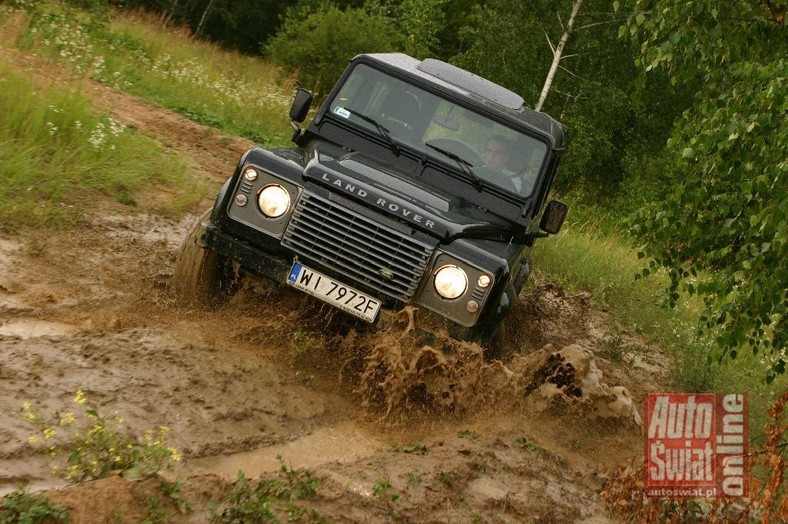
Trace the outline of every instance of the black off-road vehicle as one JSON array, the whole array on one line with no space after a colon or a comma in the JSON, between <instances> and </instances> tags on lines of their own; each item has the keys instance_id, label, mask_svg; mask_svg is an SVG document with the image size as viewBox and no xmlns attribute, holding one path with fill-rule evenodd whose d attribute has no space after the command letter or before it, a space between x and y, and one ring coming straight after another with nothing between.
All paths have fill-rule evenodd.
<instances>
[{"instance_id":1,"label":"black off-road vehicle","mask_svg":"<svg viewBox=\"0 0 788 524\"><path fill-rule=\"evenodd\" d=\"M566 142L560 124L547 115L523 107L523 98L489 81L447 63L431 59L419 61L403 54L368 54L356 56L306 129L301 129L313 99L307 90L298 90L291 112L296 147L285 149L251 149L243 155L233 175L223 185L212 208L195 226L179 253L173 285L187 299L216 303L227 293L238 270L289 285L369 323L382 324L404 306L415 305L421 325L444 325L453 337L487 344L497 334L530 271L529 252L536 239L559 232L568 207L557 201L545 202Z\"/></svg>"}]
</instances>

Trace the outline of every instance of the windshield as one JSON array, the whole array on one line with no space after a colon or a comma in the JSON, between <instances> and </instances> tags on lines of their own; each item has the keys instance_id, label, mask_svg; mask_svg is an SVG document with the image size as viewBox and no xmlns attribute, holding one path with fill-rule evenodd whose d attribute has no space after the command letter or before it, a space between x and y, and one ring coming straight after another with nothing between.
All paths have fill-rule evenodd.
<instances>
[{"instance_id":1,"label":"windshield","mask_svg":"<svg viewBox=\"0 0 788 524\"><path fill-rule=\"evenodd\" d=\"M477 181L495 185L522 196L531 194L547 153L547 144L534 138L427 91L365 65L361 64L356 67L329 106L329 111L336 117L344 119L381 136L389 142L408 145L427 155L451 164Z\"/></svg>"}]
</instances>

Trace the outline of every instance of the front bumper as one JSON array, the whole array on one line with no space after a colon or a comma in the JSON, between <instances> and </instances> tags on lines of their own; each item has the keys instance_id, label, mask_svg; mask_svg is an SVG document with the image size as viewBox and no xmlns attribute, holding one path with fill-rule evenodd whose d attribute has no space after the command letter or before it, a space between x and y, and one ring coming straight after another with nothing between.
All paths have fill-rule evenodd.
<instances>
[{"instance_id":1,"label":"front bumper","mask_svg":"<svg viewBox=\"0 0 788 524\"><path fill-rule=\"evenodd\" d=\"M200 239L203 246L228 258L236 261L247 271L258 277L269 278L280 283L284 282L289 273L292 261L258 248L247 242L242 241L224 232L210 222L204 222L203 226L204 232Z\"/></svg>"}]
</instances>

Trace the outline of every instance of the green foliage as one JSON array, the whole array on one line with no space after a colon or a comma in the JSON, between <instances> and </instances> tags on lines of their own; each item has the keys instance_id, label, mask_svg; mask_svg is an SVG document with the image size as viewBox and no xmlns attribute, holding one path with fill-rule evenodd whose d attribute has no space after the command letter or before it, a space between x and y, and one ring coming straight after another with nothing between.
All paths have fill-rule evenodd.
<instances>
[{"instance_id":1,"label":"green foliage","mask_svg":"<svg viewBox=\"0 0 788 524\"><path fill-rule=\"evenodd\" d=\"M162 478L160 488L162 493L174 503L180 513L185 514L192 512L192 504L182 496L181 491L182 482L181 479L175 479L174 481L170 482Z\"/></svg>"},{"instance_id":2,"label":"green foliage","mask_svg":"<svg viewBox=\"0 0 788 524\"><path fill-rule=\"evenodd\" d=\"M639 71L631 61L622 58L634 54L634 45L617 37L617 22L607 0L586 0L582 6L545 104L544 111L558 118L566 129L570 145L562 162L555 186L560 190L582 191L586 199L610 205L615 199L619 185L637 178L638 186L630 189L630 194L639 196L643 187L649 188L665 184L660 172L654 170L644 171L642 166L650 164L654 150L660 150L669 134L673 120L687 107L686 97L676 96L665 75L655 78L646 86ZM564 32L564 24L572 8L572 0L522 2L518 0L490 0L475 10L462 31L467 47L451 61L519 93L531 107L536 103L546 78L553 56L549 42L556 46Z\"/></svg>"},{"instance_id":3,"label":"green foliage","mask_svg":"<svg viewBox=\"0 0 788 524\"><path fill-rule=\"evenodd\" d=\"M394 491L394 489L389 479L384 477L379 479L373 484L372 491L372 495L382 503L384 504L388 513L394 513L395 506L400 502L400 495Z\"/></svg>"},{"instance_id":4,"label":"green foliage","mask_svg":"<svg viewBox=\"0 0 788 524\"><path fill-rule=\"evenodd\" d=\"M537 99L552 59L549 49L542 35L547 30L555 35L557 22L555 16L545 17L544 12L553 12L547 0L541 0L527 4L518 0L491 0L482 7L477 6L468 25L463 31L467 48L464 52L453 58L452 62L479 75L490 79L518 93L532 106Z\"/></svg>"},{"instance_id":5,"label":"green foliage","mask_svg":"<svg viewBox=\"0 0 788 524\"><path fill-rule=\"evenodd\" d=\"M95 13L102 15L106 15L108 13L109 7L107 0L67 0L65 3L76 8L89 11Z\"/></svg>"},{"instance_id":6,"label":"green foliage","mask_svg":"<svg viewBox=\"0 0 788 524\"><path fill-rule=\"evenodd\" d=\"M686 3L675 0L661 0L656 4L631 0L629 22L619 33L641 42L642 54L637 62L647 71L664 67L670 71L674 82L687 83L699 78L703 81L691 111L687 111L677 123L667 147L676 185L663 199L643 208L634 218L633 232L650 242L644 254L653 258L644 275L661 266L669 274L668 301L674 305L683 293L701 296L706 306L699 329L714 334L722 349L716 358L735 357L740 349L765 350L765 358L771 368L767 380L784 371L788 360L786 318L788 311L788 184L785 178L788 154L788 64L784 58L788 51L781 18L761 4L737 3L722 16L713 0ZM709 275L699 279L699 272L707 270Z\"/></svg>"},{"instance_id":7,"label":"green foliage","mask_svg":"<svg viewBox=\"0 0 788 524\"><path fill-rule=\"evenodd\" d=\"M514 445L524 450L526 450L534 454L541 456L545 455L545 450L539 446L529 441L524 437L519 437L514 440Z\"/></svg>"},{"instance_id":8,"label":"green foliage","mask_svg":"<svg viewBox=\"0 0 788 524\"><path fill-rule=\"evenodd\" d=\"M423 481L421 472L417 470L413 470L406 473L407 485L412 488L418 487Z\"/></svg>"},{"instance_id":9,"label":"green foliage","mask_svg":"<svg viewBox=\"0 0 788 524\"><path fill-rule=\"evenodd\" d=\"M278 64L290 70L297 71L301 84L325 95L341 74L350 58L362 52L390 52L400 48L400 39L391 19L357 8L340 9L333 4L327 2L320 4L316 11L307 14L303 9L291 10L285 20L281 29L265 48L266 55Z\"/></svg>"},{"instance_id":10,"label":"green foliage","mask_svg":"<svg viewBox=\"0 0 788 524\"><path fill-rule=\"evenodd\" d=\"M745 391L750 393L751 434L757 439L767 409L788 386L788 373L769 384L764 383L763 375L768 367L758 356L746 352L739 355L735 361L709 363L706 358L717 347L712 333L698 334L696 326L704 301L696 295L683 297L674 309L664 307L662 298L670 280L665 269L656 269L648 278L634 279L634 275L642 269L643 260L637 258L638 249L624 232L621 220L599 208L575 203L560 234L538 241L533 252L534 267L551 281L560 283L569 293L590 292L595 308L603 309L626 330L642 337L646 345L636 356L647 361L663 352L670 357L669 376L672 388L679 391L728 393L732 391ZM599 348L604 357L613 359L620 350L625 364L633 355L634 347L610 347L618 343L614 332L608 343ZM708 279L707 272L698 275L699 280ZM652 346L662 349L654 353Z\"/></svg>"},{"instance_id":11,"label":"green foliage","mask_svg":"<svg viewBox=\"0 0 788 524\"><path fill-rule=\"evenodd\" d=\"M422 59L434 56L441 43L439 36L446 26L446 11L449 0L372 0L365 3L369 12L383 15L393 20L404 37L403 52L418 59Z\"/></svg>"},{"instance_id":12,"label":"green foliage","mask_svg":"<svg viewBox=\"0 0 788 524\"><path fill-rule=\"evenodd\" d=\"M84 410L84 417L80 418L72 412L61 413L57 411L47 418L40 415L28 401L24 405L21 417L39 430L28 438L30 445L43 442L52 460L56 462L53 473L71 482L80 482L107 477L118 471L131 481L154 475L164 469L170 469L181 459L179 451L167 444L168 428L163 426L155 430L148 431L140 437L131 434L124 428L122 419L116 414L109 416L100 415L97 410L88 406L85 394L81 390L76 393L74 402Z\"/></svg>"},{"instance_id":13,"label":"green foliage","mask_svg":"<svg viewBox=\"0 0 788 524\"><path fill-rule=\"evenodd\" d=\"M619 218L606 214L604 208L574 203L560 234L538 241L533 250L534 267L546 273L550 279L559 283L571 292L590 292L596 305L610 310L617 320L626 324L632 329L645 328L653 335L659 336L661 329L655 326L656 321L670 325L671 319L666 317L659 304L659 294L668 281L658 275L655 279L634 281L634 275L642 268L637 256L637 248L626 235ZM664 337L659 342L666 342Z\"/></svg>"},{"instance_id":14,"label":"green foliage","mask_svg":"<svg viewBox=\"0 0 788 524\"><path fill-rule=\"evenodd\" d=\"M0 524L38 524L44 522L67 522L71 519L68 509L63 506L53 503L43 495L15 491L0 499Z\"/></svg>"},{"instance_id":15,"label":"green foliage","mask_svg":"<svg viewBox=\"0 0 788 524\"><path fill-rule=\"evenodd\" d=\"M168 513L161 503L157 495L152 495L149 500L149 508L148 515L143 519L142 524L165 524L170 521L170 517Z\"/></svg>"},{"instance_id":16,"label":"green foliage","mask_svg":"<svg viewBox=\"0 0 788 524\"><path fill-rule=\"evenodd\" d=\"M278 514L285 513L289 520L300 520L308 517L313 521L322 521L318 515L296 504L296 501L311 499L316 495L320 481L310 472L303 470L294 470L286 466L283 459L279 456L281 467L275 478L263 478L254 486L240 470L228 498L216 508L216 517L223 522L244 523L279 522Z\"/></svg>"},{"instance_id":17,"label":"green foliage","mask_svg":"<svg viewBox=\"0 0 788 524\"><path fill-rule=\"evenodd\" d=\"M447 488L454 488L455 477L452 473L444 471L439 471L436 475L437 480Z\"/></svg>"},{"instance_id":18,"label":"green foliage","mask_svg":"<svg viewBox=\"0 0 788 524\"><path fill-rule=\"evenodd\" d=\"M427 447L423 444L417 443L419 444L408 445L403 447L402 450L404 453L415 454L425 454L427 451Z\"/></svg>"}]
</instances>

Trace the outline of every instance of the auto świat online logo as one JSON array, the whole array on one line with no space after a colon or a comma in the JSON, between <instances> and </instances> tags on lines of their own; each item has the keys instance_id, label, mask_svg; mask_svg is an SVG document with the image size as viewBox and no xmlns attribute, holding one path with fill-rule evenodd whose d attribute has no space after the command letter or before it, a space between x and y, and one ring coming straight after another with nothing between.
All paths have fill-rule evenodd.
<instances>
[{"instance_id":1,"label":"auto \u015bwiat online logo","mask_svg":"<svg viewBox=\"0 0 788 524\"><path fill-rule=\"evenodd\" d=\"M648 497L703 498L748 496L749 461L748 418L748 399L746 394L648 394L646 400L645 449L646 476L643 493Z\"/></svg>"}]
</instances>

